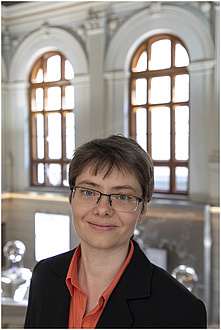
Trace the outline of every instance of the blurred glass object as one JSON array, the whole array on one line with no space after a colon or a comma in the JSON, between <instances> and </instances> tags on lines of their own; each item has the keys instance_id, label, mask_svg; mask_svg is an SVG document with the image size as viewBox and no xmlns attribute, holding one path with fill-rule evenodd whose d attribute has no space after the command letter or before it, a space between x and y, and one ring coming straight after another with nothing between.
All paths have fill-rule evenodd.
<instances>
[{"instance_id":1,"label":"blurred glass object","mask_svg":"<svg viewBox=\"0 0 221 330\"><path fill-rule=\"evenodd\" d=\"M2 302L9 301L20 302L25 299L28 299L28 295L30 283L32 272L27 268L23 268L23 258L25 254L26 250L24 243L18 240L10 241L5 245L3 249L3 253L6 258L6 267L8 268L2 271L1 282L1 296Z\"/></svg>"},{"instance_id":2,"label":"blurred glass object","mask_svg":"<svg viewBox=\"0 0 221 330\"><path fill-rule=\"evenodd\" d=\"M4 255L7 259L7 260L12 262L13 263L21 262L26 251L26 247L25 247L24 243L18 240L14 240L16 241L10 241L4 246L3 251Z\"/></svg>"},{"instance_id":3,"label":"blurred glass object","mask_svg":"<svg viewBox=\"0 0 221 330\"><path fill-rule=\"evenodd\" d=\"M179 265L179 266L175 268L172 272L172 276L178 280L181 283L190 291L192 291L198 281L198 277L194 268L189 266L183 265Z\"/></svg>"}]
</instances>

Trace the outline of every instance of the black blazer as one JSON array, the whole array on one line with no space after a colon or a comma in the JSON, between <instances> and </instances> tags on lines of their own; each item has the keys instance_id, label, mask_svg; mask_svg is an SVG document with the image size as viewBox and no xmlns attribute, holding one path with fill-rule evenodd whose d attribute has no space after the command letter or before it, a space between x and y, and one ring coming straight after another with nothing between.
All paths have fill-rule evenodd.
<instances>
[{"instance_id":1,"label":"black blazer","mask_svg":"<svg viewBox=\"0 0 221 330\"><path fill-rule=\"evenodd\" d=\"M133 241L135 249L132 258L123 275L112 293L104 310L97 324L96 328L206 328L206 313L204 304L164 270L152 264L141 250L136 242ZM68 328L69 309L70 301L70 294L65 282L66 276L71 259L75 250L41 261L36 266L33 272L32 280L30 290L29 301L25 324L25 328Z\"/></svg>"}]
</instances>

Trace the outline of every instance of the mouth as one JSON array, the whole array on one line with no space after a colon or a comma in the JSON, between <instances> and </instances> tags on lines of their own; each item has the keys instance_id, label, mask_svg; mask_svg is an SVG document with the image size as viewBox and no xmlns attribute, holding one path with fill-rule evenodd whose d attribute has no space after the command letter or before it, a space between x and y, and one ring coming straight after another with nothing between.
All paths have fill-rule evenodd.
<instances>
[{"instance_id":1,"label":"mouth","mask_svg":"<svg viewBox=\"0 0 221 330\"><path fill-rule=\"evenodd\" d=\"M92 222L88 222L88 223L91 227L92 228L95 230L100 231L110 231L115 229L116 227L117 229L117 226L112 224L100 223Z\"/></svg>"}]
</instances>

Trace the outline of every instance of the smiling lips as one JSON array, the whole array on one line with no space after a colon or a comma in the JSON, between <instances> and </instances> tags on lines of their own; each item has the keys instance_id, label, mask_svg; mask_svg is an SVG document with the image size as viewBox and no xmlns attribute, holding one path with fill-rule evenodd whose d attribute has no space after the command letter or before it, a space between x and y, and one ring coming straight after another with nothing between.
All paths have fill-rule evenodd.
<instances>
[{"instance_id":1,"label":"smiling lips","mask_svg":"<svg viewBox=\"0 0 221 330\"><path fill-rule=\"evenodd\" d=\"M92 222L88 222L90 226L94 229L98 231L109 231L114 229L118 226L111 224L100 223Z\"/></svg>"}]
</instances>

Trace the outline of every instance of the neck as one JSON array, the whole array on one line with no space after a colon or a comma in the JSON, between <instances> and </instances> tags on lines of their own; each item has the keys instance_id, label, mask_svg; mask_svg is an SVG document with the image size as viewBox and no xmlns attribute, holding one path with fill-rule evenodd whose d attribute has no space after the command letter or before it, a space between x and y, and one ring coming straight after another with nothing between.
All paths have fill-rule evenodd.
<instances>
[{"instance_id":1,"label":"neck","mask_svg":"<svg viewBox=\"0 0 221 330\"><path fill-rule=\"evenodd\" d=\"M90 247L82 241L81 246L81 256L79 266L79 274L82 266L83 266L86 272L87 277L88 276L97 278L97 276L104 277L104 274L108 275L109 274L115 274L114 278L119 271L127 257L128 252L129 248L129 244L111 251L102 250Z\"/></svg>"},{"instance_id":2,"label":"neck","mask_svg":"<svg viewBox=\"0 0 221 330\"><path fill-rule=\"evenodd\" d=\"M98 302L99 298L102 294L108 287L114 279L120 270L128 254L129 244L127 244L123 247L111 251L101 250L89 247L88 245L83 242L81 244L81 256L78 263L78 278L80 286L87 296L86 314L95 307Z\"/></svg>"},{"instance_id":3,"label":"neck","mask_svg":"<svg viewBox=\"0 0 221 330\"><path fill-rule=\"evenodd\" d=\"M83 241L81 244L81 257L78 264L78 278L81 289L87 294L88 298L96 296L97 300L100 296L107 288L116 276L120 270L125 260L126 260L129 248L129 244L120 249L111 252L102 250L102 251L88 247Z\"/></svg>"}]
</instances>

